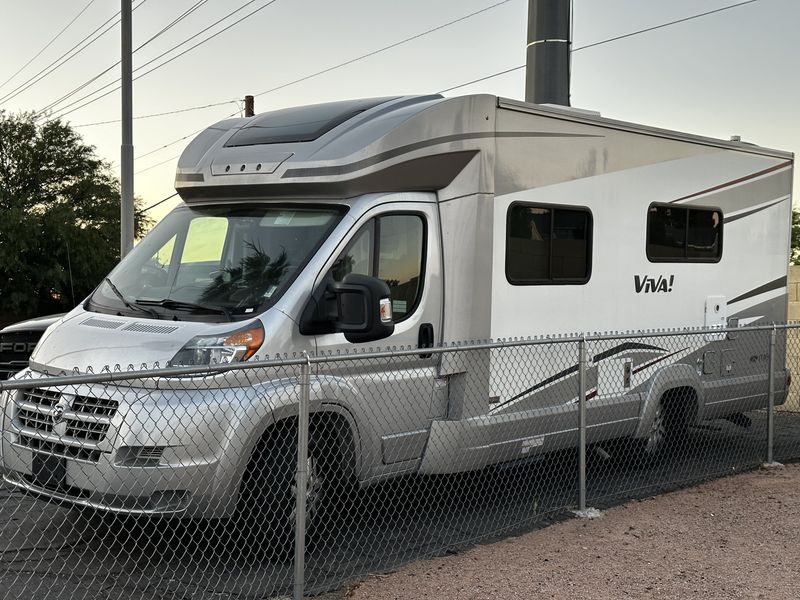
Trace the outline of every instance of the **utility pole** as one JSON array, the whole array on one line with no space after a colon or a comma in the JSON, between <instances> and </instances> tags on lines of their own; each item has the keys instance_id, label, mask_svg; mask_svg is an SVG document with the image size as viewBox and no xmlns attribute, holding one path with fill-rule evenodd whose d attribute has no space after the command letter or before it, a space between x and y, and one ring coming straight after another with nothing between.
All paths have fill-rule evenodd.
<instances>
[{"instance_id":1,"label":"utility pole","mask_svg":"<svg viewBox=\"0 0 800 600\"><path fill-rule=\"evenodd\" d=\"M570 106L570 52L571 42L570 19L570 0L529 0L528 15L528 34L526 70L525 102L558 104L566 106Z\"/></svg>"},{"instance_id":2,"label":"utility pole","mask_svg":"<svg viewBox=\"0 0 800 600\"><path fill-rule=\"evenodd\" d=\"M120 166L121 186L120 225L121 230L120 243L120 258L124 257L133 247L134 235L134 188L133 161L132 117L132 0L121 0L121 122L122 126Z\"/></svg>"},{"instance_id":3,"label":"utility pole","mask_svg":"<svg viewBox=\"0 0 800 600\"><path fill-rule=\"evenodd\" d=\"M254 109L254 96L250 95L246 95L244 98L244 117L251 117L255 116Z\"/></svg>"}]
</instances>

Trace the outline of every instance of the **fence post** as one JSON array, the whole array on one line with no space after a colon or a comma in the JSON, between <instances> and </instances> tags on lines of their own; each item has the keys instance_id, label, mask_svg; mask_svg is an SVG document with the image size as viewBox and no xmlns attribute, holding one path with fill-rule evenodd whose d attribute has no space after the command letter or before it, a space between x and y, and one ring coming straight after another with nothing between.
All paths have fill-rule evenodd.
<instances>
[{"instance_id":1,"label":"fence post","mask_svg":"<svg viewBox=\"0 0 800 600\"><path fill-rule=\"evenodd\" d=\"M304 350L303 354L306 361L301 367L299 409L298 416L298 444L297 449L295 531L294 576L294 600L303 600L304 594L305 540L306 518L306 503L308 468L309 410L311 361L308 355Z\"/></svg>"},{"instance_id":2,"label":"fence post","mask_svg":"<svg viewBox=\"0 0 800 600\"><path fill-rule=\"evenodd\" d=\"M586 512L586 429L587 425L586 418L586 373L587 363L586 340L584 335L579 342L578 371L578 378L579 386L578 393L579 415L579 499L578 512L581 514Z\"/></svg>"},{"instance_id":3,"label":"fence post","mask_svg":"<svg viewBox=\"0 0 800 600\"><path fill-rule=\"evenodd\" d=\"M764 466L769 467L780 466L780 464L775 462L773 454L774 444L774 424L775 402L775 362L776 334L777 328L773 323L773 327L770 332L769 355L768 409L767 424L767 451L766 462Z\"/></svg>"}]
</instances>

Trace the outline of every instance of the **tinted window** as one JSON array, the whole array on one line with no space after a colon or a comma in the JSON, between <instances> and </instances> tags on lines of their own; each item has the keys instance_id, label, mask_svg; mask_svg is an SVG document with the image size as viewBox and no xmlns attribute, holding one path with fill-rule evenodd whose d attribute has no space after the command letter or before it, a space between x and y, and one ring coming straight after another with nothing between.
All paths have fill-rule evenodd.
<instances>
[{"instance_id":1,"label":"tinted window","mask_svg":"<svg viewBox=\"0 0 800 600\"><path fill-rule=\"evenodd\" d=\"M506 274L510 282L519 284L532 283L583 283L589 277L590 257L591 218L588 210L536 206L517 204L511 206L508 213L506 253Z\"/></svg>"},{"instance_id":2,"label":"tinted window","mask_svg":"<svg viewBox=\"0 0 800 600\"><path fill-rule=\"evenodd\" d=\"M399 321L412 312L421 294L422 282L424 243L424 220L418 215L389 215L373 219L362 227L337 260L331 270L331 276L339 282L349 273L367 274L384 280L390 288L394 320Z\"/></svg>"},{"instance_id":3,"label":"tinted window","mask_svg":"<svg viewBox=\"0 0 800 600\"><path fill-rule=\"evenodd\" d=\"M394 319L400 320L413 309L421 289L423 238L423 226L421 217L412 215L394 215L379 218L379 246L377 276L390 286Z\"/></svg>"},{"instance_id":4,"label":"tinted window","mask_svg":"<svg viewBox=\"0 0 800 600\"><path fill-rule=\"evenodd\" d=\"M670 262L694 261L698 262L718 260L721 255L721 213L714 209L678 207L667 205L652 205L649 209L647 231L647 255L650 260Z\"/></svg>"}]
</instances>

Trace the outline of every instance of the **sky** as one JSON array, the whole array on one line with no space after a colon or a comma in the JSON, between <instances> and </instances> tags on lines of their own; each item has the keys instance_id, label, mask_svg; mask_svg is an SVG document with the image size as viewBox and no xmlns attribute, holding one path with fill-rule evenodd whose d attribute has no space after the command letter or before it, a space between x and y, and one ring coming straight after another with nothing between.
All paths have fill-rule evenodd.
<instances>
[{"instance_id":1,"label":"sky","mask_svg":"<svg viewBox=\"0 0 800 600\"><path fill-rule=\"evenodd\" d=\"M187 10L197 10L135 53L134 104L134 117L213 104L218 106L134 120L135 193L147 207L174 193L174 174L178 155L200 129L241 112L243 95L254 94L256 113L282 107L351 98L436 92L524 64L528 0L206 0L134 0L133 29L135 49ZM793 152L800 150L800 136L797 25L800 21L799 0L759 0L743 6L572 53L571 104L612 118L725 139L738 134L745 141ZM41 110L110 67L76 95L53 107L52 115L63 115L118 173L120 123L90 124L120 119L120 93L116 91L84 107L67 104L119 78L119 25L81 52L14 97L2 98L52 63L119 11L120 2L109 0L0 0L0 108L11 112ZM740 2L731 0L573 0L573 49ZM524 68L447 92L447 96L485 92L519 100L524 97ZM314 74L486 8L482 13L320 75ZM194 49L190 47L258 8L256 13ZM175 198L149 211L158 220L179 203ZM245 8L205 33L198 32L240 7ZM148 70L189 48L188 52L149 74ZM9 78L51 41L51 45L17 75ZM181 42L187 43L145 67L152 60ZM53 41L56 35L82 10L82 14Z\"/></svg>"}]
</instances>

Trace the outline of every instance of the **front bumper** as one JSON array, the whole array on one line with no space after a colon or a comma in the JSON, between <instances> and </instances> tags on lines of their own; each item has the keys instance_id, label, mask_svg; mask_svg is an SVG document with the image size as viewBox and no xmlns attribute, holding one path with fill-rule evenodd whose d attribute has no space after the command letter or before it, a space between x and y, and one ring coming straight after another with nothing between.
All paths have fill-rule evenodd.
<instances>
[{"instance_id":1,"label":"front bumper","mask_svg":"<svg viewBox=\"0 0 800 600\"><path fill-rule=\"evenodd\" d=\"M58 395L32 394L35 390L15 391L6 396L2 441L3 478L6 483L29 494L61 503L121 514L208 517L229 516L235 507L239 463L244 455L237 443L247 435L237 414L249 402L257 401L253 391L240 388L192 390L149 390L117 386L87 385L60 389ZM51 458L60 466L57 480L42 477L35 467L34 456ZM86 416L86 398L102 400L104 414ZM54 416L57 408L62 412L58 419ZM78 402L83 402L81 409L74 409ZM142 450L148 453L141 459Z\"/></svg>"}]
</instances>

